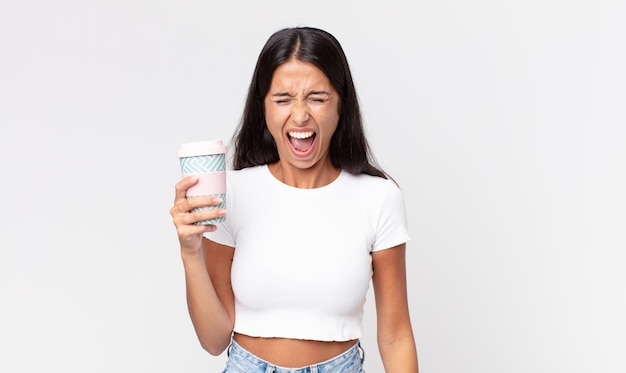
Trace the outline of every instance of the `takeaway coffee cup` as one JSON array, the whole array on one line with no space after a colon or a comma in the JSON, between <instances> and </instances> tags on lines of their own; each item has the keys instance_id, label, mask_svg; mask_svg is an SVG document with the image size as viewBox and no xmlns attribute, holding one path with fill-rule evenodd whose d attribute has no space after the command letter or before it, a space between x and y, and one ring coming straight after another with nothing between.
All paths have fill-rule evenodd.
<instances>
[{"instance_id":1,"label":"takeaway coffee cup","mask_svg":"<svg viewBox=\"0 0 626 373\"><path fill-rule=\"evenodd\" d=\"M209 209L216 209L225 208L226 202L226 184L225 155L228 149L223 144L221 140L211 140L209 141L191 142L181 144L177 153L180 163L182 177L195 176L199 178L198 182L187 190L187 198L211 195L220 197L222 201L219 205L215 205L193 209L192 212ZM220 218L204 220L194 223L197 225L203 225L219 223L225 221L225 216Z\"/></svg>"}]
</instances>

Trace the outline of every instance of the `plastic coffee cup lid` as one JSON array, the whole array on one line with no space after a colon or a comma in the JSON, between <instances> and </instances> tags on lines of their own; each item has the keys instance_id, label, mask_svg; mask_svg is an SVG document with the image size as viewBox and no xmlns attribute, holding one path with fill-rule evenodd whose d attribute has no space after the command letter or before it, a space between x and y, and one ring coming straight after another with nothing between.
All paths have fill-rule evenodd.
<instances>
[{"instance_id":1,"label":"plastic coffee cup lid","mask_svg":"<svg viewBox=\"0 0 626 373\"><path fill-rule=\"evenodd\" d=\"M191 142L181 144L178 150L177 154L179 158L216 154L221 154L227 152L227 147L223 145L222 140L211 140L207 141Z\"/></svg>"}]
</instances>

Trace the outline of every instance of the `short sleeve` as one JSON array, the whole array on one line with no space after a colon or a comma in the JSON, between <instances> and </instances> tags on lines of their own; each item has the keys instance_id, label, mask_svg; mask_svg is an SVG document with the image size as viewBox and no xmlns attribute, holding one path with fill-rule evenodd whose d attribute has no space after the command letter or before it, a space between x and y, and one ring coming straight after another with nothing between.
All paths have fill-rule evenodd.
<instances>
[{"instance_id":1,"label":"short sleeve","mask_svg":"<svg viewBox=\"0 0 626 373\"><path fill-rule=\"evenodd\" d=\"M219 244L225 245L226 246L235 247L235 239L232 233L229 222L229 218L226 218L225 222L217 224L217 230L213 232L208 232L204 233L204 237Z\"/></svg>"},{"instance_id":2,"label":"short sleeve","mask_svg":"<svg viewBox=\"0 0 626 373\"><path fill-rule=\"evenodd\" d=\"M403 193L397 185L392 181L388 180L382 203L378 212L378 217L376 227L376 238L372 248L373 252L387 249L405 243L410 240L407 224L406 212Z\"/></svg>"}]
</instances>

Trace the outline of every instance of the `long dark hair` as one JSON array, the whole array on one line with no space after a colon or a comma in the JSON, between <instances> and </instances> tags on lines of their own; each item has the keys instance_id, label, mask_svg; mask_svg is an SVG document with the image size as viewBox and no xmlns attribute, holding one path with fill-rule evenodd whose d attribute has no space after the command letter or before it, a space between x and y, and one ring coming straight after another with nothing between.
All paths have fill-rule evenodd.
<instances>
[{"instance_id":1,"label":"long dark hair","mask_svg":"<svg viewBox=\"0 0 626 373\"><path fill-rule=\"evenodd\" d=\"M237 170L249 167L277 162L279 158L275 142L267 127L265 119L264 99L270 87L273 74L278 67L292 58L315 65L326 75L339 95L339 123L330 143L329 155L333 166L353 174L366 174L387 178L385 173L377 166L365 137L358 99L346 57L339 43L334 36L322 30L310 27L285 28L273 34L267 41L260 54L254 71L241 121L234 135L234 150L233 167Z\"/></svg>"}]
</instances>

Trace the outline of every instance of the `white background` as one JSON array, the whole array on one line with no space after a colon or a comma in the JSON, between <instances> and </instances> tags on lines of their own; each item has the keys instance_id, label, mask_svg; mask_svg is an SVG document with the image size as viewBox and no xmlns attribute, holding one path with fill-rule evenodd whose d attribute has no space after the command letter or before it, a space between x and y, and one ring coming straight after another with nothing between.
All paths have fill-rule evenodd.
<instances>
[{"instance_id":1,"label":"white background","mask_svg":"<svg viewBox=\"0 0 626 373\"><path fill-rule=\"evenodd\" d=\"M378 160L399 182L405 194L412 238L408 246L410 304L422 372L450 373L475 372L626 372L626 277L624 273L626 241L626 101L625 4L622 0L434 1L282 1L216 2L189 0L1 0L0 5L0 348L0 372L221 372L226 356L212 357L200 349L186 311L183 276L175 232L169 214L179 170L175 154L179 142L219 138L229 140L238 121L256 57L269 35L282 27L309 25L324 28L339 38L349 58L363 108L367 132ZM366 367L370 373L383 372L375 343L374 309L367 301Z\"/></svg>"}]
</instances>

